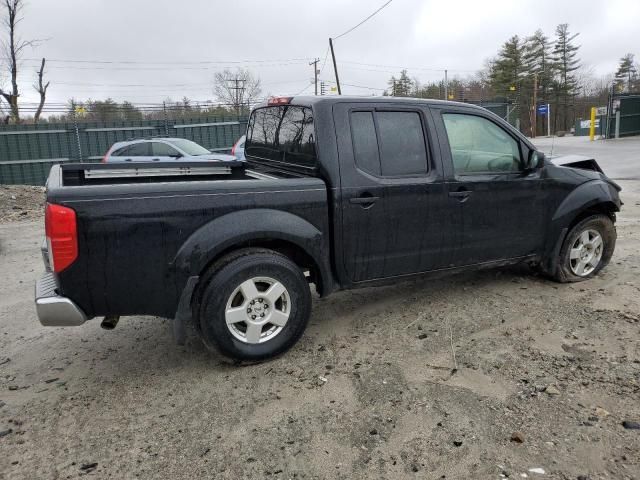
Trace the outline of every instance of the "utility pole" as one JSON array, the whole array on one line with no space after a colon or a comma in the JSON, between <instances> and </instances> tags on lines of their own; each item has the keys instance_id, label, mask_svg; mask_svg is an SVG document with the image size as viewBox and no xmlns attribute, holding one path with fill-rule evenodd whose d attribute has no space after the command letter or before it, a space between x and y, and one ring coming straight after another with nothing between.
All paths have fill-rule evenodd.
<instances>
[{"instance_id":1,"label":"utility pole","mask_svg":"<svg viewBox=\"0 0 640 480\"><path fill-rule=\"evenodd\" d=\"M314 78L315 94L317 97L318 93L318 75L319 71L318 70L317 65L320 60L321 59L317 58L315 60L309 63L309 65L313 65L314 71Z\"/></svg>"},{"instance_id":2,"label":"utility pole","mask_svg":"<svg viewBox=\"0 0 640 480\"><path fill-rule=\"evenodd\" d=\"M444 73L444 86L445 96L445 100L447 100L449 99L448 94L448 72L445 68Z\"/></svg>"},{"instance_id":3,"label":"utility pole","mask_svg":"<svg viewBox=\"0 0 640 480\"><path fill-rule=\"evenodd\" d=\"M532 134L532 138L536 138L537 122L537 95L538 77L537 73L534 73L533 96L533 104L532 109L533 107ZM549 112L546 113L549 115Z\"/></svg>"},{"instance_id":4,"label":"utility pole","mask_svg":"<svg viewBox=\"0 0 640 480\"><path fill-rule=\"evenodd\" d=\"M241 100L244 96L244 88L245 90L244 84L245 80L236 77L235 79L230 80L236 86L228 87L236 92L234 93L235 99L235 103L237 114L239 117L241 106ZM242 84L242 86L239 85Z\"/></svg>"},{"instance_id":5,"label":"utility pole","mask_svg":"<svg viewBox=\"0 0 640 480\"><path fill-rule=\"evenodd\" d=\"M333 63L336 81L337 88L338 92L338 95L341 95L341 88L338 73L336 62L336 59L334 51L333 42L331 38L329 38L329 41L330 47Z\"/></svg>"}]
</instances>

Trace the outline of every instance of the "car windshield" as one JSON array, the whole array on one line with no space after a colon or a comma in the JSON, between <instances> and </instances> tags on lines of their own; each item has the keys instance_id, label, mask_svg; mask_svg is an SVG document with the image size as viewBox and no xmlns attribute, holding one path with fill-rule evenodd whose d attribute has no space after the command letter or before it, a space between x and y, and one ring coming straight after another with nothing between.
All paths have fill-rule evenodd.
<instances>
[{"instance_id":1,"label":"car windshield","mask_svg":"<svg viewBox=\"0 0 640 480\"><path fill-rule=\"evenodd\" d=\"M188 155L192 156L207 155L211 153L211 152L203 147L192 141L184 139L176 139L167 141L181 150Z\"/></svg>"}]
</instances>

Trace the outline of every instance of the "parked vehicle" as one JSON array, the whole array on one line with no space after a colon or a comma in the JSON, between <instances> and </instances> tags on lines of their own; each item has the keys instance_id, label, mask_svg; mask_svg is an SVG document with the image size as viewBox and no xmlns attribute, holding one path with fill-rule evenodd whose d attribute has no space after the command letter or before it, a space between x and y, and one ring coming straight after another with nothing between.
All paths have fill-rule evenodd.
<instances>
[{"instance_id":1,"label":"parked vehicle","mask_svg":"<svg viewBox=\"0 0 640 480\"><path fill-rule=\"evenodd\" d=\"M232 161L236 158L230 155L213 153L193 141L180 138L148 138L114 143L103 158L102 163L174 161L189 162L196 161Z\"/></svg>"},{"instance_id":2,"label":"parked vehicle","mask_svg":"<svg viewBox=\"0 0 640 480\"><path fill-rule=\"evenodd\" d=\"M246 160L245 155L245 147L246 135L243 135L233 146L231 151L231 155L235 156L235 158L242 161Z\"/></svg>"},{"instance_id":3,"label":"parked vehicle","mask_svg":"<svg viewBox=\"0 0 640 480\"><path fill-rule=\"evenodd\" d=\"M44 256L48 271L36 286L36 307L42 325L80 325L91 317L105 316L104 327L113 327L120 316L145 314L173 318L177 339L183 338L185 324L190 322L206 344L235 359L260 360L285 352L302 335L311 313L310 283L322 297L337 290L396 282L414 275L447 273L524 262L535 265L559 282L576 282L595 276L611 259L616 241L615 216L622 204L617 184L605 176L593 159L573 157L556 166L515 129L487 110L467 104L430 100L352 97L278 97L255 109L249 119L245 150L247 161L205 166L192 163L145 168L135 165L65 164L53 167L48 180Z\"/></svg>"}]
</instances>

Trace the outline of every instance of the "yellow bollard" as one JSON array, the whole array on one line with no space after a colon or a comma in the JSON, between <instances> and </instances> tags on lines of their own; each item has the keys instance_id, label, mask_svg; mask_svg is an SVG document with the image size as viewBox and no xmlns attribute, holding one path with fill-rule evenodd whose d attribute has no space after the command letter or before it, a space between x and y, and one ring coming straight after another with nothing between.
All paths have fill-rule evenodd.
<instances>
[{"instance_id":1,"label":"yellow bollard","mask_svg":"<svg viewBox=\"0 0 640 480\"><path fill-rule=\"evenodd\" d=\"M591 110L590 129L589 138L590 136L590 141L593 141L595 137L595 129L596 111L596 107L592 107Z\"/></svg>"}]
</instances>

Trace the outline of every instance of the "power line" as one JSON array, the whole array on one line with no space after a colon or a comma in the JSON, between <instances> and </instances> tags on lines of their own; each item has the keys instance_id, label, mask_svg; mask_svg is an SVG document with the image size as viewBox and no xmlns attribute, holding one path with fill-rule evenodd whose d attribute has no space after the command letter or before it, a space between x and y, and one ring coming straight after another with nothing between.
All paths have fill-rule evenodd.
<instances>
[{"instance_id":1,"label":"power line","mask_svg":"<svg viewBox=\"0 0 640 480\"><path fill-rule=\"evenodd\" d=\"M387 89L385 88L381 88L362 85L347 83L341 82L342 85L358 88L372 90L380 91L384 91ZM332 83L332 81L328 80L322 80L322 82L326 84L328 83Z\"/></svg>"},{"instance_id":2,"label":"power line","mask_svg":"<svg viewBox=\"0 0 640 480\"><path fill-rule=\"evenodd\" d=\"M306 85L303 89L298 92L294 94L293 95L293 96L297 96L302 94L305 90L311 86L311 83L307 84L309 85Z\"/></svg>"},{"instance_id":3,"label":"power line","mask_svg":"<svg viewBox=\"0 0 640 480\"><path fill-rule=\"evenodd\" d=\"M90 66L64 65L48 65L46 70L53 69L75 70L96 71L102 70L115 71L161 71L190 70L209 71L229 66L237 66L238 64L227 63L223 64L204 66L199 66L172 64L175 68L170 68L167 66ZM256 69L294 65L299 65L306 62L285 62L281 63L264 63L251 66ZM25 65L25 68L33 68L39 66L39 64Z\"/></svg>"},{"instance_id":4,"label":"power line","mask_svg":"<svg viewBox=\"0 0 640 480\"><path fill-rule=\"evenodd\" d=\"M443 72L445 68L421 67L416 66L396 65L375 64L359 62L343 60L337 63L344 64L359 65L377 67L392 68L412 70L418 70L439 72ZM470 73L474 73L479 70L467 70L446 68L449 71L457 72Z\"/></svg>"},{"instance_id":5,"label":"power line","mask_svg":"<svg viewBox=\"0 0 640 480\"><path fill-rule=\"evenodd\" d=\"M193 61L174 61L152 62L140 61L118 60L84 60L62 59L51 59L47 58L47 62L62 63L99 64L106 64L110 65L115 64L140 65L173 65L177 64L184 65L222 64L230 64L275 63L292 62L303 63L309 61L311 57L303 58L277 59L243 60L215 60ZM31 61L40 62L42 58L23 58L22 61ZM1 58L5 60L9 60L6 56Z\"/></svg>"},{"instance_id":6,"label":"power line","mask_svg":"<svg viewBox=\"0 0 640 480\"><path fill-rule=\"evenodd\" d=\"M124 87L160 88L183 87L193 87L212 86L214 82L210 82L187 84L129 84L109 83L111 84L95 83L69 82L59 81L52 78L51 81L52 85L59 86L59 85L66 86L95 87L113 87L117 88ZM296 80L290 80L273 82L261 83L261 85L273 85L280 84L299 83L307 79L298 79Z\"/></svg>"},{"instance_id":7,"label":"power line","mask_svg":"<svg viewBox=\"0 0 640 480\"><path fill-rule=\"evenodd\" d=\"M391 3L392 3L393 0L388 0L388 1L371 14L359 23L353 27L339 35L335 37L333 37L333 40L336 40L348 34L366 22Z\"/></svg>"},{"instance_id":8,"label":"power line","mask_svg":"<svg viewBox=\"0 0 640 480\"><path fill-rule=\"evenodd\" d=\"M330 47L327 47L327 49L324 58L322 66L320 72L321 75L325 67L328 58L329 50L330 52Z\"/></svg>"}]
</instances>

